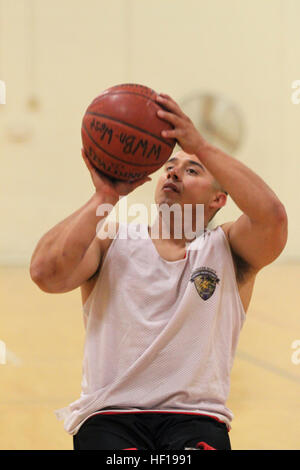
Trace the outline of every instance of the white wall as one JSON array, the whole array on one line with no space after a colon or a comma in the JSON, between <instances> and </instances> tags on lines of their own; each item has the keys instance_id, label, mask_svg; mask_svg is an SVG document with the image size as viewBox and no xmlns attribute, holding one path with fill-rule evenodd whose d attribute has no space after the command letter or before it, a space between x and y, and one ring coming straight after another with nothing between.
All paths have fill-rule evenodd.
<instances>
[{"instance_id":1,"label":"white wall","mask_svg":"<svg viewBox=\"0 0 300 470\"><path fill-rule=\"evenodd\" d=\"M296 0L186 0L114 0L108 3L101 0L0 0L0 79L5 81L7 90L6 105L0 105L0 172L1 176L0 205L2 227L0 239L0 262L10 264L27 264L38 240L46 231L85 203L92 194L93 188L89 175L81 159L81 119L88 104L107 87L123 82L137 82L171 94L179 103L191 92L204 91L222 94L239 106L245 119L246 133L242 147L235 156L261 176L285 204L289 218L289 238L287 246L277 262L300 259L298 240L300 234L298 180L300 106L291 103L292 82L300 77L300 51L299 30L300 2ZM128 197L128 202L153 202L153 194L159 171L150 182ZM215 223L236 219L241 212L229 198L227 206L216 216ZM27 104L31 96L38 100L38 108L34 110ZM25 140L18 142L17 137L23 135Z\"/></svg>"}]
</instances>

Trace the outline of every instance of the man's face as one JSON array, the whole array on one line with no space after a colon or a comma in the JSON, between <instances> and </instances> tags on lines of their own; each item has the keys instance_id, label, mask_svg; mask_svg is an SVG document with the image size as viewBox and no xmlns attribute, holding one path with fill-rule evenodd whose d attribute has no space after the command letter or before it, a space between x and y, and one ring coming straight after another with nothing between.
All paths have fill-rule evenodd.
<instances>
[{"instance_id":1,"label":"man's face","mask_svg":"<svg viewBox=\"0 0 300 470\"><path fill-rule=\"evenodd\" d=\"M196 204L204 204L205 208L210 204L215 192L213 185L214 178L203 165L196 156L187 154L183 151L179 151L167 161L163 168L163 172L158 181L155 192L155 201L156 205L165 204L171 205L176 203L181 205L183 209L185 204L191 204L196 206ZM175 188L173 189L164 186L169 184Z\"/></svg>"}]
</instances>

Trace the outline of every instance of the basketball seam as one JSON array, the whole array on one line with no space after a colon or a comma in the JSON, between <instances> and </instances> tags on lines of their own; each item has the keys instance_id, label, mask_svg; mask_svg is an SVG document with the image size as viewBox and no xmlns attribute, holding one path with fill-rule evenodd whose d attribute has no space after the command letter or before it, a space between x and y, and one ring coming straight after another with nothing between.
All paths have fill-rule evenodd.
<instances>
[{"instance_id":1,"label":"basketball seam","mask_svg":"<svg viewBox=\"0 0 300 470\"><path fill-rule=\"evenodd\" d=\"M174 146L163 139L145 130L134 125L130 124L126 122L101 113L92 112L87 110L86 115L90 115L109 119L120 124L125 125L129 127L142 132L154 138L168 146L172 148Z\"/></svg>"},{"instance_id":2,"label":"basketball seam","mask_svg":"<svg viewBox=\"0 0 300 470\"><path fill-rule=\"evenodd\" d=\"M149 96L146 96L142 94L137 92L125 91L118 91L114 92L104 93L104 94L99 96L93 100L89 107L93 105L99 101L107 97L108 96L119 94L127 94L139 96L143 98L148 99L153 102L153 103L159 107L161 107L161 105L157 103L155 99L153 99Z\"/></svg>"}]
</instances>

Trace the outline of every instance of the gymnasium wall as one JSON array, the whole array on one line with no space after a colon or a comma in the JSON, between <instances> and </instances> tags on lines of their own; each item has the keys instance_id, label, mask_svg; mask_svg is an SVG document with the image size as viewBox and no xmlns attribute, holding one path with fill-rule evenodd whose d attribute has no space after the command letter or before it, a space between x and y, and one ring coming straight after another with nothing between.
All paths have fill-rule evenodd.
<instances>
[{"instance_id":1,"label":"gymnasium wall","mask_svg":"<svg viewBox=\"0 0 300 470\"><path fill-rule=\"evenodd\" d=\"M298 183L300 142L299 137L300 105L292 103L292 83L300 77L300 49L299 32L300 2L296 0L150 0L84 0L0 0L0 79L6 82L6 104L0 104L0 210L1 216L0 263L4 265L26 265L39 238L54 225L82 206L93 194L93 186L81 156L81 119L88 104L107 87L123 82L136 82L170 94L179 102L192 92L211 92L225 96L239 107L245 122L245 134L241 147L234 155L262 177L284 203L289 217L289 239L286 248L276 262L300 260L299 240L300 234L299 201ZM154 203L153 196L159 171L151 181L128 196L128 204L135 202ZM215 224L235 219L242 213L229 197L227 205L215 218Z\"/></svg>"}]
</instances>

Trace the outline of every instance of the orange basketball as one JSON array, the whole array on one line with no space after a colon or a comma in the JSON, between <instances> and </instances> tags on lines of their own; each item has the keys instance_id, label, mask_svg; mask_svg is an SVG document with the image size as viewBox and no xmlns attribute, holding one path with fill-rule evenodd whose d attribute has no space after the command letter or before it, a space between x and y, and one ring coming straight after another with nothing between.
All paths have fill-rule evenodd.
<instances>
[{"instance_id":1,"label":"orange basketball","mask_svg":"<svg viewBox=\"0 0 300 470\"><path fill-rule=\"evenodd\" d=\"M158 118L157 111L161 106L155 100L157 93L148 87L136 84L121 84L108 89L94 99L85 112L82 122L81 132L83 148L88 158L98 170L113 178L125 181L139 179L156 171L167 161L173 150L176 141L172 139L164 139L161 135L162 130L167 130L173 128L170 124Z\"/></svg>"}]
</instances>

